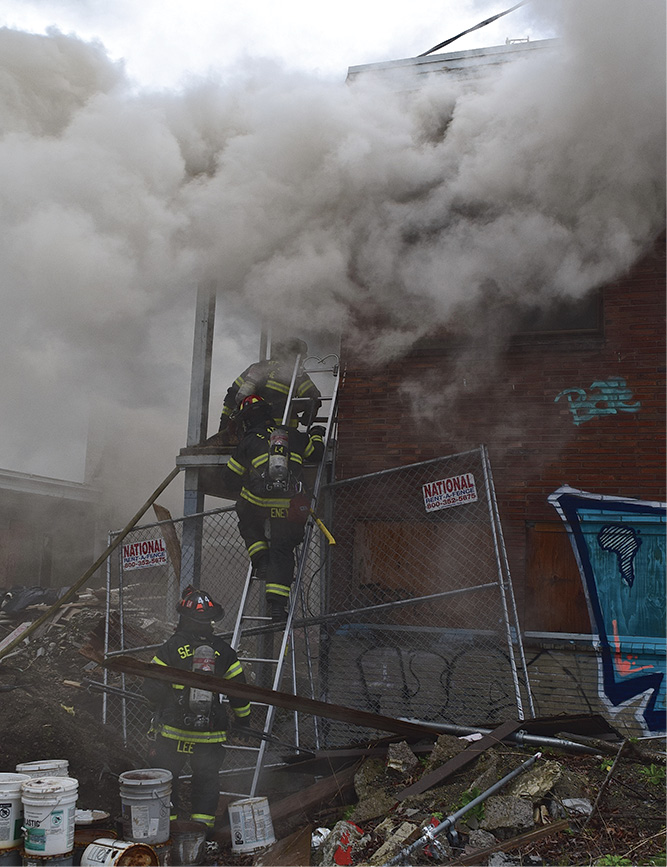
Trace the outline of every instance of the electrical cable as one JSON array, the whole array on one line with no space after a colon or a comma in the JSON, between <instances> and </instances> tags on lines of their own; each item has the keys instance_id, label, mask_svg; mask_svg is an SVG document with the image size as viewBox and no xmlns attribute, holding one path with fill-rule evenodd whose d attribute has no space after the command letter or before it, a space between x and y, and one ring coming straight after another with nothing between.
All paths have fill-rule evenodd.
<instances>
[{"instance_id":1,"label":"electrical cable","mask_svg":"<svg viewBox=\"0 0 667 867\"><path fill-rule=\"evenodd\" d=\"M495 21L531 1L529 0L521 0L521 1L505 11L495 15L487 19L447 40L438 44L422 54L416 55L419 57L424 57L448 45L462 37Z\"/></svg>"}]
</instances>

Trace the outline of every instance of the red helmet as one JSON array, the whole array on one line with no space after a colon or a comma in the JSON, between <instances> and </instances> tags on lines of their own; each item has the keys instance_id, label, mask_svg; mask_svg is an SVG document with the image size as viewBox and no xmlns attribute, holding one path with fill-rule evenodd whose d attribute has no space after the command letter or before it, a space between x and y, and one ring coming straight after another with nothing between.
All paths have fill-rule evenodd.
<instances>
[{"instance_id":1,"label":"red helmet","mask_svg":"<svg viewBox=\"0 0 667 867\"><path fill-rule=\"evenodd\" d=\"M188 585L183 592L182 597L177 606L177 612L180 616L199 624L205 624L221 619L224 615L224 610L221 605L215 602L207 592L193 587L192 585Z\"/></svg>"},{"instance_id":2,"label":"red helmet","mask_svg":"<svg viewBox=\"0 0 667 867\"><path fill-rule=\"evenodd\" d=\"M251 394L243 399L239 407L239 418L243 426L246 431L254 426L264 422L269 422L273 420L273 414L271 404L266 401L260 396L256 394Z\"/></svg>"}]
</instances>

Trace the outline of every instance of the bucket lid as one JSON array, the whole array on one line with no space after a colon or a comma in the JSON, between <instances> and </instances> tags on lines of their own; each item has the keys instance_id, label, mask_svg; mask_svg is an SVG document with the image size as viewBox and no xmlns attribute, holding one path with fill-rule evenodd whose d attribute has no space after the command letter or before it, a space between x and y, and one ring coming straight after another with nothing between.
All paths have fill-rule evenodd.
<instances>
[{"instance_id":1,"label":"bucket lid","mask_svg":"<svg viewBox=\"0 0 667 867\"><path fill-rule=\"evenodd\" d=\"M30 775L18 773L6 772L0 772L0 788L13 784L16 785L20 784L25 781L31 779Z\"/></svg>"},{"instance_id":2,"label":"bucket lid","mask_svg":"<svg viewBox=\"0 0 667 867\"><path fill-rule=\"evenodd\" d=\"M153 769L142 769L132 770L124 772L119 775L119 780L122 784L139 787L149 787L155 785L155 783L164 783L171 782L172 778L172 773L166 769L155 768Z\"/></svg>"},{"instance_id":3,"label":"bucket lid","mask_svg":"<svg viewBox=\"0 0 667 867\"><path fill-rule=\"evenodd\" d=\"M41 777L39 778L30 778L22 784L22 790L31 794L53 794L65 792L72 792L78 789L78 779L67 777Z\"/></svg>"},{"instance_id":4,"label":"bucket lid","mask_svg":"<svg viewBox=\"0 0 667 867\"><path fill-rule=\"evenodd\" d=\"M16 764L17 771L18 768L34 770L51 769L58 766L58 768L67 767L69 763L67 759L50 759L46 760L41 760Z\"/></svg>"}]
</instances>

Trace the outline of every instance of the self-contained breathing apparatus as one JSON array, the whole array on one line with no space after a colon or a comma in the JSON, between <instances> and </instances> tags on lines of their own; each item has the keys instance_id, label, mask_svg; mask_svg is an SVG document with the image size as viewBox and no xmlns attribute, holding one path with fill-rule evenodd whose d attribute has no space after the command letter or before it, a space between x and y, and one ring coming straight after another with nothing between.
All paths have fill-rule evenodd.
<instances>
[{"instance_id":1,"label":"self-contained breathing apparatus","mask_svg":"<svg viewBox=\"0 0 667 867\"><path fill-rule=\"evenodd\" d=\"M205 730L210 728L211 714L215 694L209 691L198 688L190 687L188 697L187 708L184 714L184 723L187 728L195 730ZM215 653L209 645L204 644L197 647L194 652L192 667L193 672L213 674L215 669Z\"/></svg>"}]
</instances>

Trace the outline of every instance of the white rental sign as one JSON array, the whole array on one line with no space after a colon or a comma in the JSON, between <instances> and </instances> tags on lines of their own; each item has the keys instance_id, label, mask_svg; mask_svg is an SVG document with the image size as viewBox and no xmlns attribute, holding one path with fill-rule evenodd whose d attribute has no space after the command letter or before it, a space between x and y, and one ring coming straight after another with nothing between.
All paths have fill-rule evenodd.
<instances>
[{"instance_id":1,"label":"white rental sign","mask_svg":"<svg viewBox=\"0 0 667 867\"><path fill-rule=\"evenodd\" d=\"M122 567L124 571L135 569L167 564L167 555L164 540L160 539L147 540L122 546Z\"/></svg>"},{"instance_id":2,"label":"white rental sign","mask_svg":"<svg viewBox=\"0 0 667 867\"><path fill-rule=\"evenodd\" d=\"M478 500L477 492L474 477L471 472L422 485L425 508L427 512L435 511L460 505Z\"/></svg>"}]
</instances>

